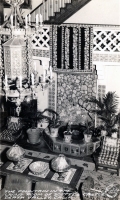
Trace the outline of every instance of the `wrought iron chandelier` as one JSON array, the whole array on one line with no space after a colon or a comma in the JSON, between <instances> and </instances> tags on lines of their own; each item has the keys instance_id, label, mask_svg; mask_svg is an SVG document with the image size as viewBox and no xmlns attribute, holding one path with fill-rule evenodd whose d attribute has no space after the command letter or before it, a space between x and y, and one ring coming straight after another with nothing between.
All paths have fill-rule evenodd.
<instances>
[{"instance_id":1,"label":"wrought iron chandelier","mask_svg":"<svg viewBox=\"0 0 120 200\"><path fill-rule=\"evenodd\" d=\"M39 35L39 37L41 36L43 27L43 22L42 15L36 15L36 22L35 24L31 24L31 19L30 15L25 17L25 20L22 15L22 11L20 7L24 2L24 0L5 0L7 3L11 5L11 12L9 16L8 16L6 20L0 28L0 36L2 35L6 35L8 36L8 40L3 44L4 60L2 64L3 66L3 82L2 86L4 93L6 97L6 101L8 100L12 102L15 102L17 107L16 110L18 116L19 116L21 109L21 102L26 101L37 98L37 94L36 89L39 86L42 91L46 88L51 84L52 80L52 69L49 65L47 70L42 66L43 70L41 75L39 75L36 69L36 64L32 58L32 50L31 46L32 40L32 36L35 34Z\"/></svg>"}]
</instances>

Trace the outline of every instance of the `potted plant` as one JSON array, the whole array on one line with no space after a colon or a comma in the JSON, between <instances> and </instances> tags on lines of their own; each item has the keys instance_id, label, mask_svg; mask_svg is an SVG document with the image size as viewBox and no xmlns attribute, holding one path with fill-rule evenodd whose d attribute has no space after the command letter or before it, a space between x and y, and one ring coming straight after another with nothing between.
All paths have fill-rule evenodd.
<instances>
[{"instance_id":1,"label":"potted plant","mask_svg":"<svg viewBox=\"0 0 120 200\"><path fill-rule=\"evenodd\" d=\"M84 132L83 130L84 138L85 142L90 142L94 131L94 126L92 122L90 121L86 121L84 127L83 125Z\"/></svg>"},{"instance_id":2,"label":"potted plant","mask_svg":"<svg viewBox=\"0 0 120 200\"><path fill-rule=\"evenodd\" d=\"M101 130L103 130L107 132L105 133L109 136L111 136L113 132L117 132L118 130L119 129L115 127L117 127L119 122L120 114L117 110L118 110L118 96L114 93L116 92L109 92L102 98L98 98L98 99L94 97L91 97L88 101L94 104L96 104L96 109L92 110L91 111L91 112L96 113L99 118L102 122L102 126L100 126Z\"/></svg>"},{"instance_id":3,"label":"potted plant","mask_svg":"<svg viewBox=\"0 0 120 200\"><path fill-rule=\"evenodd\" d=\"M57 137L58 135L58 128L60 127L61 123L59 116L60 115L56 112L52 110L50 110L53 115L51 120L49 122L49 127L50 133L52 137Z\"/></svg>"},{"instance_id":4,"label":"potted plant","mask_svg":"<svg viewBox=\"0 0 120 200\"><path fill-rule=\"evenodd\" d=\"M28 137L29 143L34 144L38 143L40 140L40 135L41 131L40 127L37 127L37 122L41 120L41 121L44 120L50 120L50 118L44 115L40 112L36 112L38 113L29 113L28 117L25 119L24 118L24 122L26 122L26 127L27 131L26 131L28 135ZM43 128L42 126L41 128Z\"/></svg>"},{"instance_id":5,"label":"potted plant","mask_svg":"<svg viewBox=\"0 0 120 200\"><path fill-rule=\"evenodd\" d=\"M46 108L47 109L43 109L45 110L41 112L42 111L32 112L26 113L26 114L23 118L24 126L28 135L28 139L31 144L35 144L39 142L40 140L40 136L41 128L44 129L50 124L52 120L50 119L52 118L47 115L45 115L46 112L51 113L57 113L54 110Z\"/></svg>"},{"instance_id":6,"label":"potted plant","mask_svg":"<svg viewBox=\"0 0 120 200\"><path fill-rule=\"evenodd\" d=\"M71 142L72 136L71 123L69 121L66 128L66 132L65 130L63 134L64 134L64 141L68 143Z\"/></svg>"}]
</instances>

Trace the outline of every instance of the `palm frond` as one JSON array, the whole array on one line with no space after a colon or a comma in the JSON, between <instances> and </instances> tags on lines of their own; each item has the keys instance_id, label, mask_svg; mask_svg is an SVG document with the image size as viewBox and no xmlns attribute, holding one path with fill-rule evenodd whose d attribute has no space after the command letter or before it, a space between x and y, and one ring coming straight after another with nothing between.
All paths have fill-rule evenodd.
<instances>
[{"instance_id":1,"label":"palm frond","mask_svg":"<svg viewBox=\"0 0 120 200\"><path fill-rule=\"evenodd\" d=\"M97 108L103 109L104 107L104 105L102 99L99 97L97 100L95 97L91 97L91 98L87 100L92 103L97 105L99 107Z\"/></svg>"},{"instance_id":2,"label":"palm frond","mask_svg":"<svg viewBox=\"0 0 120 200\"><path fill-rule=\"evenodd\" d=\"M96 113L99 119L101 119L104 125L105 127L106 125L106 130L109 132L111 132L115 126L116 123L119 123L120 125L120 113L117 114L118 105L119 101L118 102L118 97L115 92L108 92L103 98L103 99L100 98L96 99L95 97L91 97L88 101L96 105L96 109L92 109L91 112Z\"/></svg>"},{"instance_id":3,"label":"palm frond","mask_svg":"<svg viewBox=\"0 0 120 200\"><path fill-rule=\"evenodd\" d=\"M109 111L111 113L116 113L118 104L118 98L116 94L114 93L116 92L108 92L103 98L103 102L107 111Z\"/></svg>"}]
</instances>

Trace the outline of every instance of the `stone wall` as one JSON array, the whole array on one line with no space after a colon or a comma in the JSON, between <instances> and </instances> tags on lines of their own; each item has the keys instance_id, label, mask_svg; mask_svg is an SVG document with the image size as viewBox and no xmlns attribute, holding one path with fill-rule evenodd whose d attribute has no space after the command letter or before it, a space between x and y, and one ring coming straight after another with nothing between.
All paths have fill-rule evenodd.
<instances>
[{"instance_id":1,"label":"stone wall","mask_svg":"<svg viewBox=\"0 0 120 200\"><path fill-rule=\"evenodd\" d=\"M89 110L91 109L91 104L84 101L87 101L85 100L92 96L96 96L97 86L97 78L96 71L93 71L93 73L88 73L70 74L64 73L58 74L58 80L57 87L58 85L57 94L57 111L60 115L62 120L66 121L69 120L80 123L79 122L87 115L86 109ZM80 104L81 106L78 105Z\"/></svg>"}]
</instances>

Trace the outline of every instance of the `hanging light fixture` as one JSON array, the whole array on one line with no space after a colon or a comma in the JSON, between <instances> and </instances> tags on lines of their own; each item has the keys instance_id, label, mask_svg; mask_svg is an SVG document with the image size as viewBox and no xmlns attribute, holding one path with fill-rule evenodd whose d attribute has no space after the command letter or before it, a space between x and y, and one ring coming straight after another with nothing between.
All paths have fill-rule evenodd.
<instances>
[{"instance_id":1,"label":"hanging light fixture","mask_svg":"<svg viewBox=\"0 0 120 200\"><path fill-rule=\"evenodd\" d=\"M18 116L19 116L21 109L21 102L30 100L31 99L37 99L36 90L37 87L40 87L41 90L43 90L49 86L52 82L52 69L49 65L47 70L44 69L41 75L40 74L38 78L38 73L36 69L36 63L33 61L31 51L32 51L30 43L32 42L32 39L31 39L34 34L39 35L39 37L41 37L43 29L43 17L40 13L40 15L36 14L36 22L35 24L31 24L31 17L30 15L25 17L25 20L22 16L20 7L24 2L24 0L5 0L6 2L7 3L11 5L11 12L9 16L8 16L6 20L0 28L0 36L9 36L8 40L2 44L4 53L4 61L2 64L4 67L3 85L2 86L6 97L6 101L8 100L12 102L15 102L17 107L16 110ZM1 52L1 57L3 56ZM1 60L3 60L2 57Z\"/></svg>"}]
</instances>

